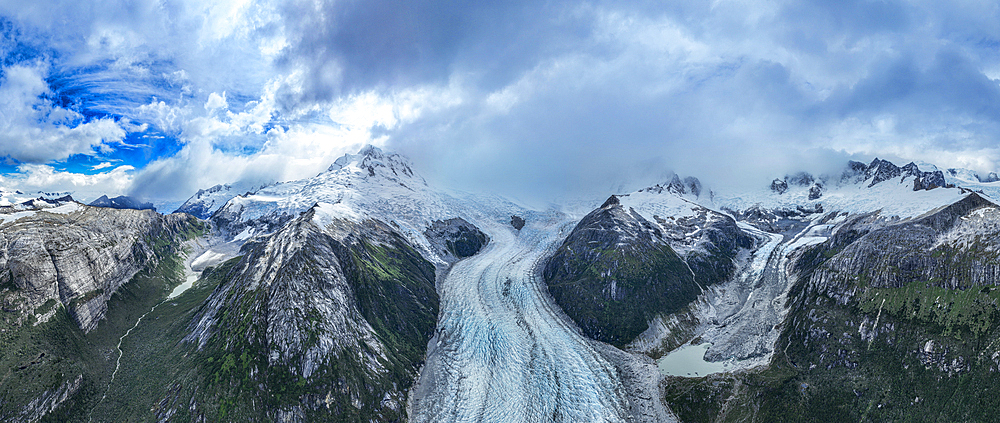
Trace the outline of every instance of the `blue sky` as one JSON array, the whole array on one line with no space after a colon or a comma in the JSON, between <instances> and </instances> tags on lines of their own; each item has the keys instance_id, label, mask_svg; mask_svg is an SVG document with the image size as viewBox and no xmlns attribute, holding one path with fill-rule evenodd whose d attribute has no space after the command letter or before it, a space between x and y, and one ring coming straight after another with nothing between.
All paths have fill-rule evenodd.
<instances>
[{"instance_id":1,"label":"blue sky","mask_svg":"<svg viewBox=\"0 0 1000 423\"><path fill-rule=\"evenodd\" d=\"M1000 4L983 1L846 1L506 2L238 0L211 2L182 0L78 1L0 2L0 182L5 189L67 191L86 201L102 194L130 194L165 205L182 201L200 188L235 182L249 185L313 176L340 156L370 143L408 155L430 180L463 189L494 191L526 199L603 192L622 182L653 183L670 171L697 176L714 184L759 184L790 171L834 169L849 159L919 160L988 173L1000 165Z\"/></svg>"}]
</instances>

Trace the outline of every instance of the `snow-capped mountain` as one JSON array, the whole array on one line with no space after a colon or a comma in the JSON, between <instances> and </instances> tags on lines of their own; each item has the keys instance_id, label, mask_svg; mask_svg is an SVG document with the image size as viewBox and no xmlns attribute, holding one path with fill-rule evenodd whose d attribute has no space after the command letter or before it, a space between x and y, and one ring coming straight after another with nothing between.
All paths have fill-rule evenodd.
<instances>
[{"instance_id":1,"label":"snow-capped mountain","mask_svg":"<svg viewBox=\"0 0 1000 423\"><path fill-rule=\"evenodd\" d=\"M863 213L879 210L887 217L895 216L901 218L913 217L934 208L952 203L966 195L965 184L950 183L936 168L924 172L914 163L899 167L890 162L876 158L869 164L850 161L841 174L816 176L804 172L775 179L768 185L762 184L759 190L735 192L720 189L716 192L711 207L739 212L755 210L787 211L798 210L818 210Z\"/></svg>"},{"instance_id":2,"label":"snow-capped mountain","mask_svg":"<svg viewBox=\"0 0 1000 423\"><path fill-rule=\"evenodd\" d=\"M1000 290L1000 209L992 199L1000 184L973 172L912 163L900 167L887 161L851 162L835 175L791 174L760 182L757 189L736 191L676 175L635 192L614 193L605 203L538 211L497 196L457 192L429 185L406 158L371 146L343 157L317 176L247 190L221 185L197 192L178 210L194 216L84 206L67 198L27 195L0 208L0 335L19 355L0 355L12 375L0 383L0 418L12 421L418 421L595 421L618 422L707 421L906 420L917 406L936 420L983 420L953 408L947 399L1000 388L990 373L1000 368ZM70 337L72 348L56 347Z\"/></svg>"},{"instance_id":3,"label":"snow-capped mountain","mask_svg":"<svg viewBox=\"0 0 1000 423\"><path fill-rule=\"evenodd\" d=\"M367 146L356 154L349 154L340 158L325 171L312 178L272 184L251 192L233 197L217 210L210 219L227 238L239 241L274 232L288 221L317 205L317 216L327 216L331 219L345 219L357 222L374 219L395 225L410 241L424 249L431 248L424 233L434 222L459 217L469 220L497 222L509 221L512 215L525 216L535 213L501 197L476 195L429 187L424 178L414 171L408 159L397 154L386 153L374 146Z\"/></svg>"},{"instance_id":4,"label":"snow-capped mountain","mask_svg":"<svg viewBox=\"0 0 1000 423\"><path fill-rule=\"evenodd\" d=\"M177 208L174 212L187 213L202 219L207 219L227 202L238 194L232 186L227 184L220 184L207 189L201 189Z\"/></svg>"},{"instance_id":5,"label":"snow-capped mountain","mask_svg":"<svg viewBox=\"0 0 1000 423\"><path fill-rule=\"evenodd\" d=\"M70 193L66 192L48 193L44 192L28 193L23 193L20 191L12 191L0 190L0 210L7 211L30 210L54 207L74 201Z\"/></svg>"},{"instance_id":6,"label":"snow-capped mountain","mask_svg":"<svg viewBox=\"0 0 1000 423\"><path fill-rule=\"evenodd\" d=\"M212 219L222 229L239 238L245 238L251 235L272 232L285 222L319 203L338 205L338 209L346 210L362 218L364 213L370 210L396 209L425 201L435 196L428 189L423 179L413 173L408 163L400 156L392 154L387 155L376 147L370 146L353 155L346 155L337 160L329 169L312 178L272 184L248 193L234 196L227 201L213 214ZM376 201L381 201L381 205L362 207ZM394 197L400 201L389 202Z\"/></svg>"}]
</instances>

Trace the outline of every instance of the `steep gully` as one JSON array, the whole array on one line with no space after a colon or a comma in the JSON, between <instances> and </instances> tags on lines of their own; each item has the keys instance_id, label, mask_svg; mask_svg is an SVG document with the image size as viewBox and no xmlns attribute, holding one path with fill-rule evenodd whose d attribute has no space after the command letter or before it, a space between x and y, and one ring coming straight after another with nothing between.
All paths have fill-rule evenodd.
<instances>
[{"instance_id":1,"label":"steep gully","mask_svg":"<svg viewBox=\"0 0 1000 423\"><path fill-rule=\"evenodd\" d=\"M218 264L234 255L238 248L235 244L226 244L217 239L195 239L184 243L182 250L185 251L184 272L185 280L171 291L166 298L153 306L136 320L135 324L120 337L116 346L117 356L115 367L100 400L90 410L88 421L93 422L93 413L105 400L120 369L121 361L124 354L122 347L124 340L138 327L145 317L156 310L159 306L172 300L182 294L193 285L206 267Z\"/></svg>"}]
</instances>

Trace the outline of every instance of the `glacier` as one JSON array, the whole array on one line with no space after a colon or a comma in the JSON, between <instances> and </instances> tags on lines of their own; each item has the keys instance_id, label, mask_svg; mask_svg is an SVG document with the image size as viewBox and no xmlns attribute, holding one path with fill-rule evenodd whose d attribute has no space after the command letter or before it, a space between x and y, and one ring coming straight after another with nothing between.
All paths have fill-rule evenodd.
<instances>
[{"instance_id":1,"label":"glacier","mask_svg":"<svg viewBox=\"0 0 1000 423\"><path fill-rule=\"evenodd\" d=\"M528 224L519 231L495 222L473 221L491 237L491 243L481 252L456 264L441 281L442 311L437 332L430 346L427 363L413 395L411 416L414 422L472 422L485 421L530 422L545 417L557 422L618 422L626 419L622 392L624 388L613 365L568 321L548 298L540 279L538 263L557 246L574 220L551 213L527 217Z\"/></svg>"}]
</instances>

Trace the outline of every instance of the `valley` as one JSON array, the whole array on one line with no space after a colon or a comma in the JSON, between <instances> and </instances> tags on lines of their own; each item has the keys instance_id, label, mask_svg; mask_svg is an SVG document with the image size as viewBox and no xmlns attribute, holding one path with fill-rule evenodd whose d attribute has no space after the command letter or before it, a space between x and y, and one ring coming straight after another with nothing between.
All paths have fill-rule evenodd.
<instances>
[{"instance_id":1,"label":"valley","mask_svg":"<svg viewBox=\"0 0 1000 423\"><path fill-rule=\"evenodd\" d=\"M313 179L274 184L243 195L220 186L197 194L182 208L200 216L82 205L66 198L38 201L6 213L0 226L3 362L8 367L0 383L0 418L6 421L157 421L672 422L881 420L984 421L999 408L983 393L999 387L990 374L1000 369L1000 280L1000 209L990 195L999 188L878 160L869 165L852 162L841 176L788 176L749 193L714 193L694 178L678 178L633 192L616 193L599 206L534 209L497 196L453 192L430 186L403 157L370 147L341 159ZM129 229L105 235L112 223Z\"/></svg>"}]
</instances>

